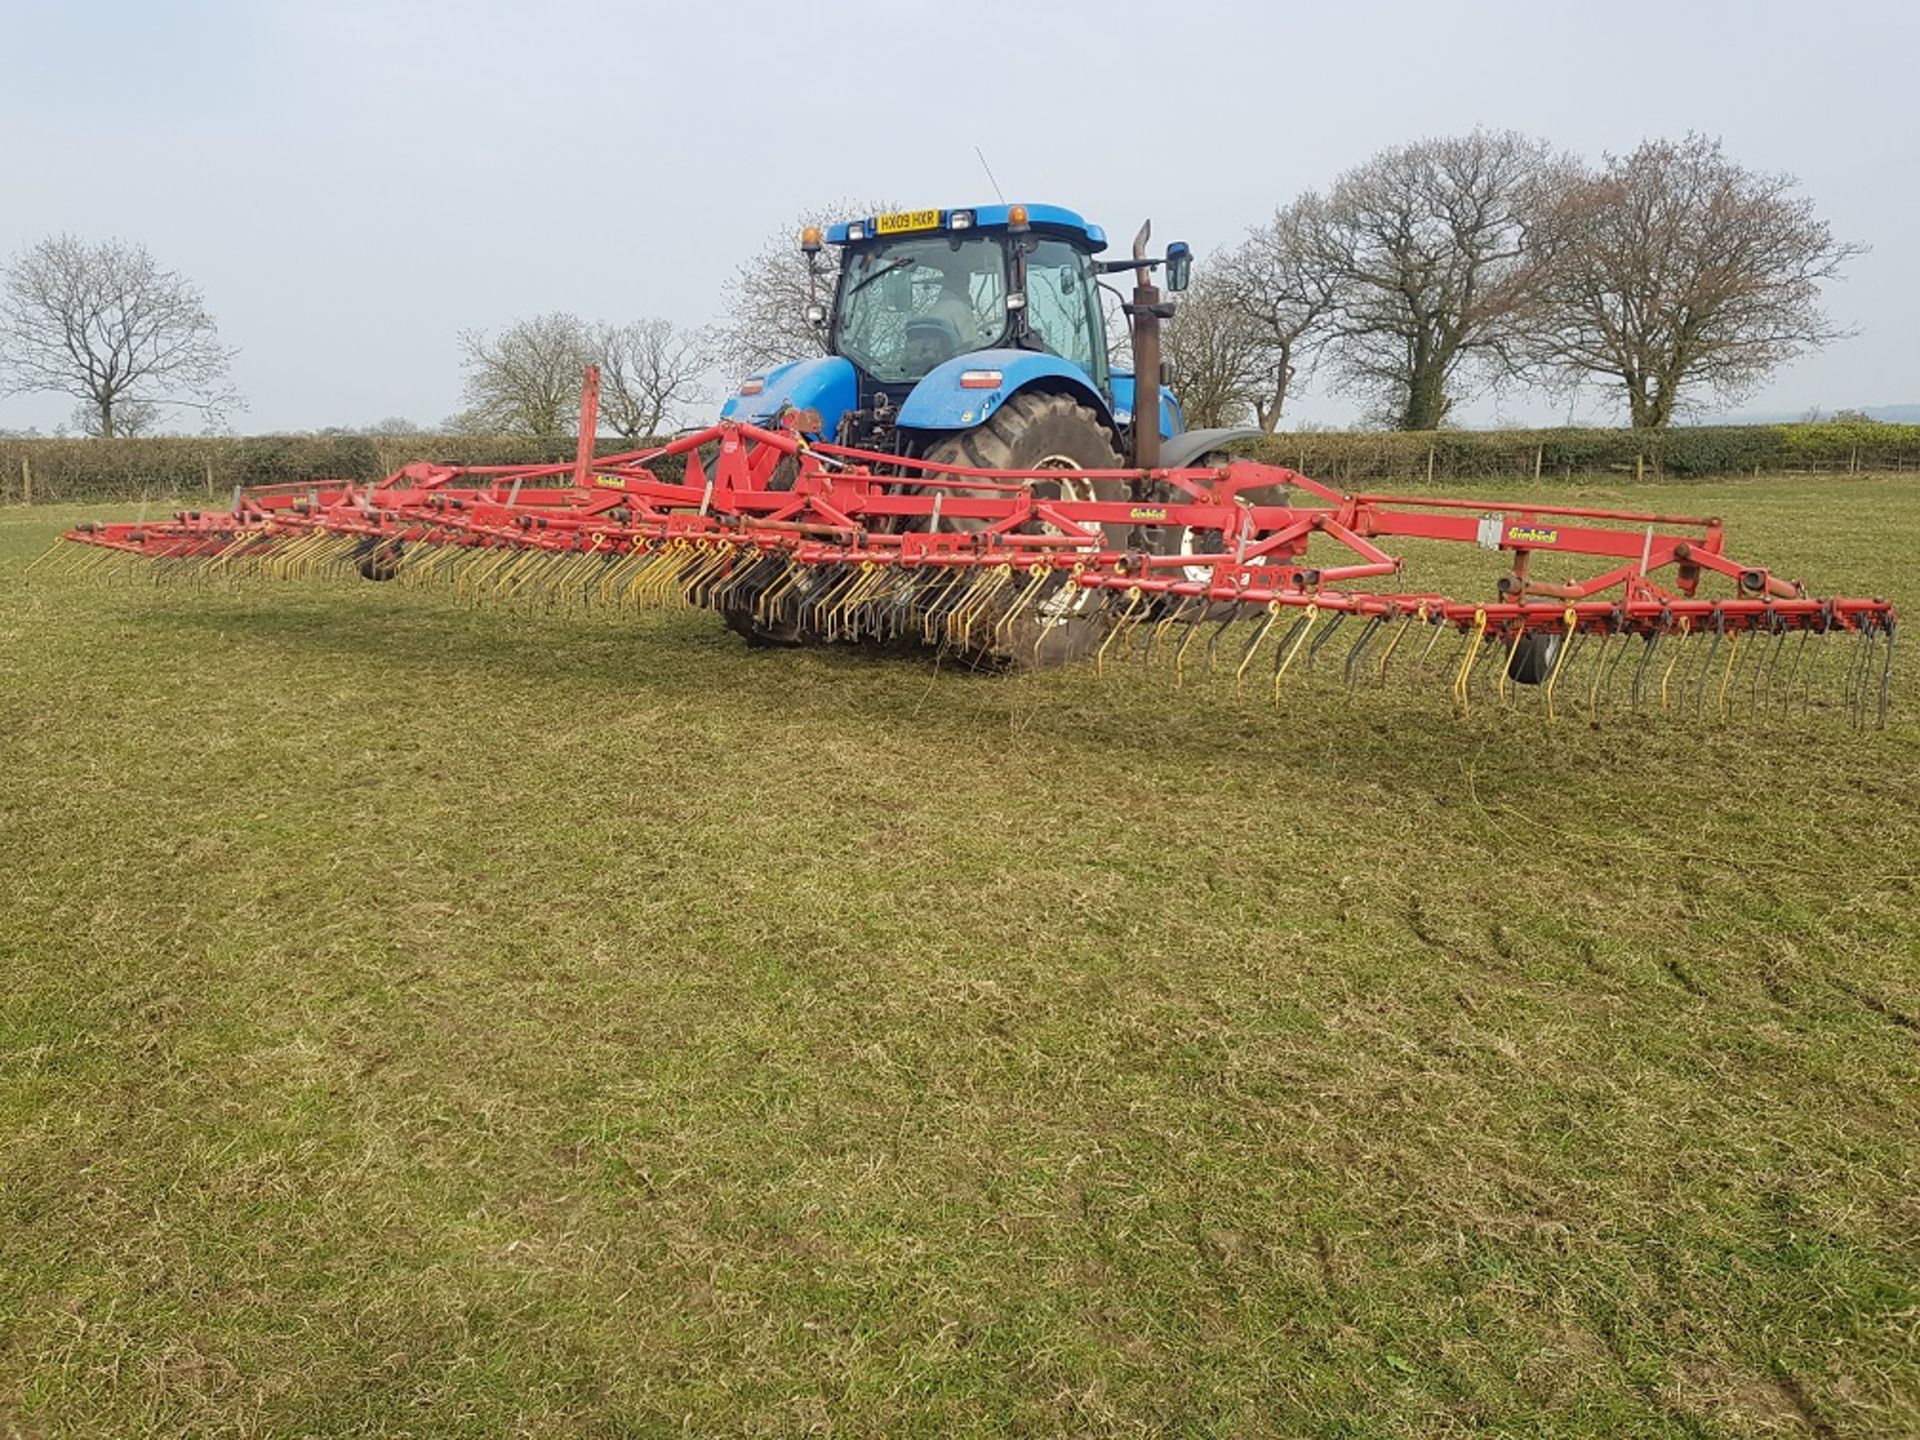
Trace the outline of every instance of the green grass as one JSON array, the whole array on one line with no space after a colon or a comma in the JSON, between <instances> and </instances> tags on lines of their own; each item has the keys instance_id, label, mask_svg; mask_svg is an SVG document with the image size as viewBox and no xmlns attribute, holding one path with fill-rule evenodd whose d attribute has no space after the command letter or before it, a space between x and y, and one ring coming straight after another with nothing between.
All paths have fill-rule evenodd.
<instances>
[{"instance_id":1,"label":"green grass","mask_svg":"<svg viewBox=\"0 0 1920 1440\"><path fill-rule=\"evenodd\" d=\"M836 652L750 653L704 615L569 618L461 609L448 595L376 586L94 587L21 576L74 509L0 513L0 1434L1196 1433L1229 1435L1896 1436L1920 1430L1920 723L1899 688L1890 728L1560 724L1488 710L1453 720L1442 697L1300 689L1275 709L1127 671L995 680ZM1585 492L1726 514L1737 552L1920 612L1920 485L1865 478Z\"/></svg>"}]
</instances>

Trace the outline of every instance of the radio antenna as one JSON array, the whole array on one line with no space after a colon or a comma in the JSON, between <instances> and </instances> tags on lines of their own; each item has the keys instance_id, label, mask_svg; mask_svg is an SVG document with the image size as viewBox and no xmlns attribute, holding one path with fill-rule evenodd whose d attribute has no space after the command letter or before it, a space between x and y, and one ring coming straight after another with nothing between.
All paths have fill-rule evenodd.
<instances>
[{"instance_id":1,"label":"radio antenna","mask_svg":"<svg viewBox=\"0 0 1920 1440\"><path fill-rule=\"evenodd\" d=\"M1004 196L980 147L976 144L974 148L977 156L992 185L998 200L1004 204Z\"/></svg>"}]
</instances>

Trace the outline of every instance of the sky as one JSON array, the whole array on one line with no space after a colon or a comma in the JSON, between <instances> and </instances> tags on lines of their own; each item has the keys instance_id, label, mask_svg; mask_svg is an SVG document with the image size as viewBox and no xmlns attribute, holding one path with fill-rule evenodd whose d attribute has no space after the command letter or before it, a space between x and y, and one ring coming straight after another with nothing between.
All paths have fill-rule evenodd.
<instances>
[{"instance_id":1,"label":"sky","mask_svg":"<svg viewBox=\"0 0 1920 1440\"><path fill-rule=\"evenodd\" d=\"M136 241L198 285L236 355L232 377L249 402L229 423L250 433L367 424L396 415L431 424L459 408L457 332L556 309L611 322L658 314L690 326L715 318L731 272L804 209L847 196L888 195L903 204L955 206L993 198L977 146L1009 199L1068 204L1120 236L1151 215L1157 239L1187 238L1203 261L1304 188L1320 188L1379 149L1426 135L1513 127L1590 157L1692 130L1718 136L1741 163L1796 175L1840 237L1872 246L1828 296L1829 313L1859 334L1794 364L1739 408L1745 414L1920 401L1920 142L1910 69L1920 49L1920 5L1911 0L1660 0L1291 4L1234 0L902 4L900 0L811 0L807 4L450 0L0 1L0 255L55 233ZM1567 406L1517 394L1476 400L1460 413L1466 423L1565 421ZM54 428L74 407L59 396L0 397L0 428ZM1319 387L1296 403L1288 423L1346 424L1355 406ZM1577 403L1578 420L1611 418L1596 395Z\"/></svg>"}]
</instances>

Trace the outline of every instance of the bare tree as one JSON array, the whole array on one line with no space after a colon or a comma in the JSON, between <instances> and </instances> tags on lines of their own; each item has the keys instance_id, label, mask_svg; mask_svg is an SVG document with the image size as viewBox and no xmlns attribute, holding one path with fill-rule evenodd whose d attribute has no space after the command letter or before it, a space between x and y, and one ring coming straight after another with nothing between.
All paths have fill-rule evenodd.
<instances>
[{"instance_id":1,"label":"bare tree","mask_svg":"<svg viewBox=\"0 0 1920 1440\"><path fill-rule=\"evenodd\" d=\"M620 326L601 326L593 333L601 374L601 414L606 425L629 442L660 435L663 423L685 407L704 403L700 385L709 365L703 338L660 318L645 318Z\"/></svg>"},{"instance_id":2,"label":"bare tree","mask_svg":"<svg viewBox=\"0 0 1920 1440\"><path fill-rule=\"evenodd\" d=\"M1324 221L1325 204L1311 191L1278 211L1268 224L1254 228L1242 244L1223 255L1214 270L1219 287L1242 318L1247 332L1244 399L1260 427L1270 433L1276 429L1289 394L1327 337L1342 294L1342 279L1317 255L1314 242Z\"/></svg>"},{"instance_id":3,"label":"bare tree","mask_svg":"<svg viewBox=\"0 0 1920 1440\"><path fill-rule=\"evenodd\" d=\"M212 424L241 402L226 380L234 351L220 344L215 322L196 287L176 272L161 269L143 247L116 240L91 245L67 234L41 241L20 253L4 270L5 296L0 302L0 357L4 357L4 378L11 392L58 392L79 400L88 413L83 430L107 439L125 433L128 419L152 429L161 408L192 410Z\"/></svg>"},{"instance_id":4,"label":"bare tree","mask_svg":"<svg viewBox=\"0 0 1920 1440\"><path fill-rule=\"evenodd\" d=\"M1162 333L1163 354L1172 372L1171 383L1190 428L1238 425L1248 418L1257 402L1264 400L1270 384L1267 357L1246 314L1214 270L1199 273L1188 290L1179 297L1177 311Z\"/></svg>"},{"instance_id":5,"label":"bare tree","mask_svg":"<svg viewBox=\"0 0 1920 1440\"><path fill-rule=\"evenodd\" d=\"M143 400L122 399L111 410L112 434L104 434L102 410L93 403L83 402L76 406L70 422L75 432L87 438L138 438L154 434L159 427L162 417L158 406Z\"/></svg>"},{"instance_id":6,"label":"bare tree","mask_svg":"<svg viewBox=\"0 0 1920 1440\"><path fill-rule=\"evenodd\" d=\"M1736 401L1791 358L1846 335L1819 308L1820 288L1863 248L1837 241L1789 176L1751 172L1727 157L1718 141L1692 133L1680 141L1647 141L1626 157L1608 156L1599 171L1580 170L1563 178L1541 228L1536 267L1539 300L1527 332L1526 358L1540 371L1571 381L1600 376L1623 389L1634 428L1663 428L1694 392Z\"/></svg>"},{"instance_id":7,"label":"bare tree","mask_svg":"<svg viewBox=\"0 0 1920 1440\"><path fill-rule=\"evenodd\" d=\"M493 339L483 330L462 330L457 339L463 355L465 408L449 420L450 426L463 431L554 438L576 429L583 373L596 357L594 335L576 315L556 312L513 323Z\"/></svg>"},{"instance_id":8,"label":"bare tree","mask_svg":"<svg viewBox=\"0 0 1920 1440\"><path fill-rule=\"evenodd\" d=\"M1376 412L1404 429L1434 429L1447 418L1466 364L1478 358L1504 364L1526 293L1526 235L1544 174L1556 163L1545 145L1514 132L1474 132L1466 136L1425 140L1385 151L1338 179L1310 227L1310 261L1340 292L1330 351L1343 387L1369 398Z\"/></svg>"},{"instance_id":9,"label":"bare tree","mask_svg":"<svg viewBox=\"0 0 1920 1440\"><path fill-rule=\"evenodd\" d=\"M737 379L786 361L826 354L826 336L807 321L805 312L811 291L807 258L799 248L803 228L815 224L824 231L831 223L885 212L890 206L846 203L827 208L810 210L795 218L791 225L770 238L752 258L740 266L728 287L724 315L714 337L715 359ZM831 298L840 257L839 247L827 246L819 257L818 293L823 302Z\"/></svg>"}]
</instances>

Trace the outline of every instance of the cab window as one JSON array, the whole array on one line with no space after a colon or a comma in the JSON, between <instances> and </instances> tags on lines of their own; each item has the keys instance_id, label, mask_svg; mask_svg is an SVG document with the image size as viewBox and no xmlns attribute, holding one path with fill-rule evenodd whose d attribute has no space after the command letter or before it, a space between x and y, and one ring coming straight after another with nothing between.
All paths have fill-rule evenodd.
<instances>
[{"instance_id":1,"label":"cab window","mask_svg":"<svg viewBox=\"0 0 1920 1440\"><path fill-rule=\"evenodd\" d=\"M1090 256L1066 242L1050 238L1038 238L1027 258L1027 322L1031 336L1046 350L1085 370L1097 384L1104 384L1107 372L1102 319Z\"/></svg>"}]
</instances>

